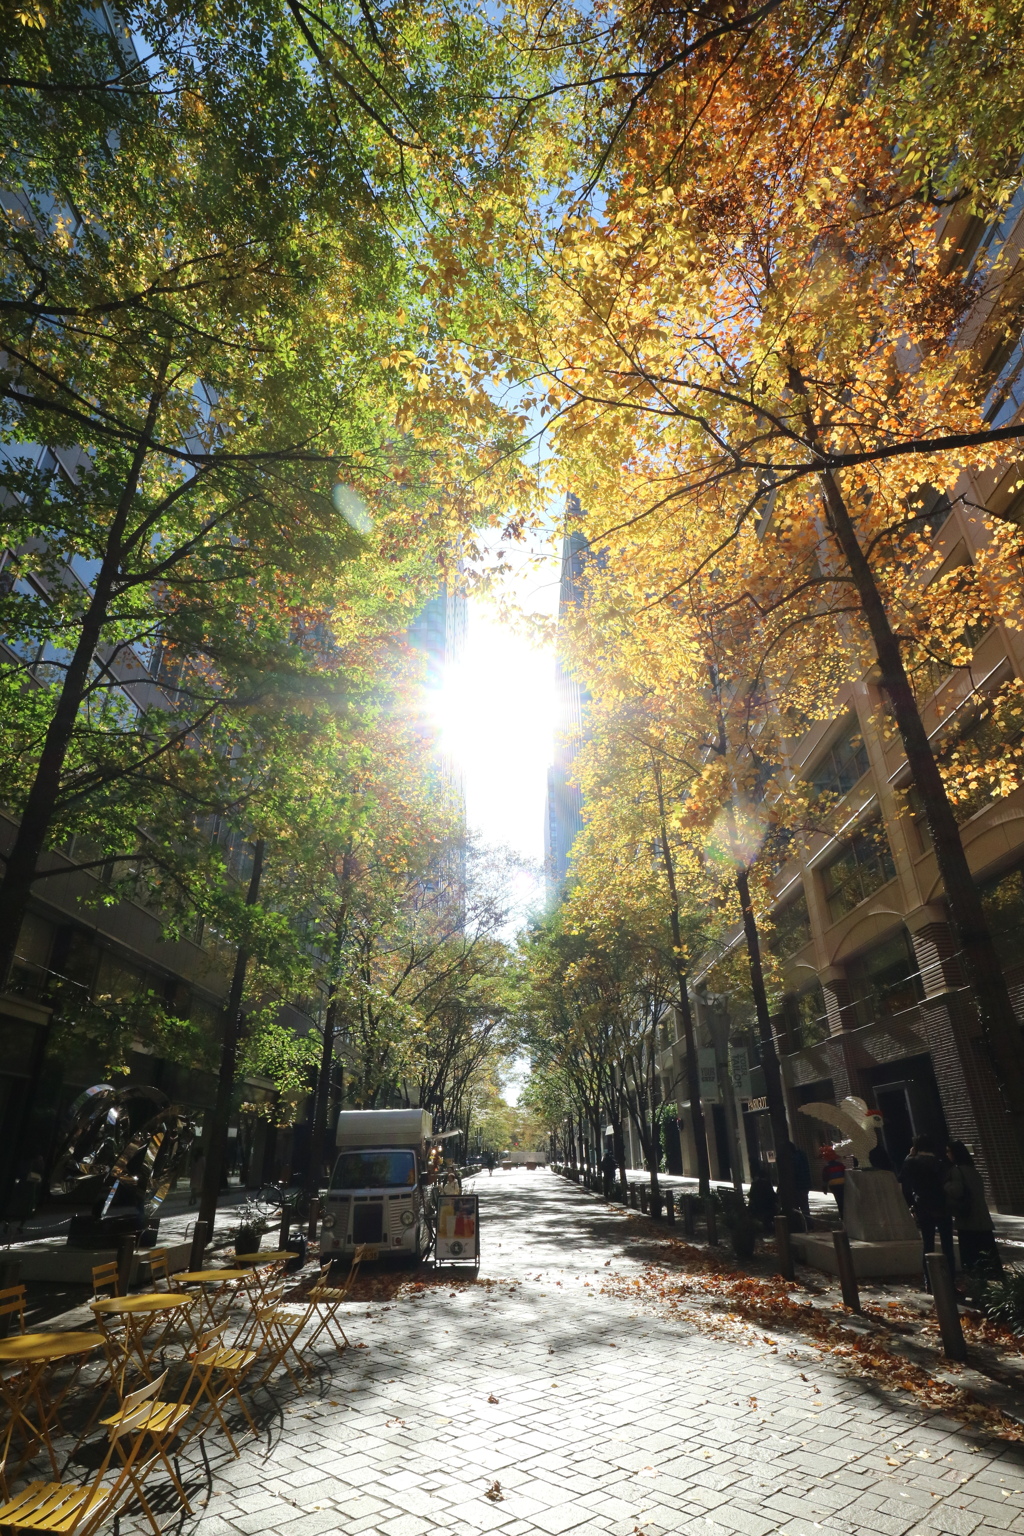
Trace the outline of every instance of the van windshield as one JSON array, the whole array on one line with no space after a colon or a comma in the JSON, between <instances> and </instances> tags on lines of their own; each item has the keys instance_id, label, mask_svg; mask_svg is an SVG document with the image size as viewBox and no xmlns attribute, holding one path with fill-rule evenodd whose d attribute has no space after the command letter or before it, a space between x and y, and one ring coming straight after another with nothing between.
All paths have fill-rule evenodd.
<instances>
[{"instance_id":1,"label":"van windshield","mask_svg":"<svg viewBox=\"0 0 1024 1536\"><path fill-rule=\"evenodd\" d=\"M331 1190L351 1190L415 1185L417 1180L415 1155L412 1151L366 1150L341 1153L338 1158L331 1181Z\"/></svg>"}]
</instances>

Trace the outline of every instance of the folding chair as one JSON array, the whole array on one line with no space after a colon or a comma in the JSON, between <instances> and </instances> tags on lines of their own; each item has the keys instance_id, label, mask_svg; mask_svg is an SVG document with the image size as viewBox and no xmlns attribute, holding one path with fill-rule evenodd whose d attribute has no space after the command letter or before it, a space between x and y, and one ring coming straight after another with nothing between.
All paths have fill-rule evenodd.
<instances>
[{"instance_id":1,"label":"folding chair","mask_svg":"<svg viewBox=\"0 0 1024 1536\"><path fill-rule=\"evenodd\" d=\"M205 1365L209 1367L193 1402L198 1417L200 1396L207 1399L210 1406L188 1438L204 1433L215 1418L227 1437L236 1458L240 1452L222 1411L223 1404L230 1398L234 1399L254 1436L259 1437L259 1431L239 1391L239 1384L257 1357L258 1350L225 1344L222 1336L228 1324L224 1323L202 1336L196 1360L196 1368ZM213 1378L215 1372L222 1377L221 1385L216 1387Z\"/></svg>"},{"instance_id":2,"label":"folding chair","mask_svg":"<svg viewBox=\"0 0 1024 1536\"><path fill-rule=\"evenodd\" d=\"M328 1281L332 1264L329 1262L322 1266L319 1277L307 1294L307 1298L317 1309L318 1322L314 1332L304 1347L310 1350L322 1332L326 1331L339 1353L350 1345L343 1328L337 1318L338 1309L346 1300L361 1262L362 1252L360 1248L342 1286L330 1286Z\"/></svg>"},{"instance_id":3,"label":"folding chair","mask_svg":"<svg viewBox=\"0 0 1024 1536\"><path fill-rule=\"evenodd\" d=\"M7 1318L8 1322L3 1329L4 1336L9 1335L11 1328L11 1319L17 1316L19 1330L23 1335L25 1331L25 1303L26 1289L24 1285L17 1285L0 1290L0 1318Z\"/></svg>"},{"instance_id":4,"label":"folding chair","mask_svg":"<svg viewBox=\"0 0 1024 1536\"><path fill-rule=\"evenodd\" d=\"M182 1425L192 1412L194 1400L190 1400L187 1394L196 1373L193 1368L178 1400L169 1402L160 1399L158 1393L166 1381L166 1371L153 1382L124 1398L119 1414L103 1421L105 1426L115 1426L129 1409L133 1416L129 1429L122 1431L122 1438L129 1433L140 1441L151 1440L151 1466L158 1461L162 1463L187 1512L193 1512L179 1476L172 1464L168 1452ZM157 1536L160 1531L134 1474L129 1473L130 1479Z\"/></svg>"},{"instance_id":5,"label":"folding chair","mask_svg":"<svg viewBox=\"0 0 1024 1536\"><path fill-rule=\"evenodd\" d=\"M120 1412L109 1425L107 1450L94 1476L87 1483L75 1484L58 1481L33 1481L5 1502L0 1509L0 1527L57 1533L61 1536L91 1536L108 1517L119 1512L130 1496L129 1489L135 1492L158 1536L160 1529L142 1492L141 1482L157 1457L153 1451L146 1462L142 1455L145 1436L135 1432L148 1410L146 1399L154 1395L160 1384L155 1381L126 1399ZM116 1450L121 1464L111 1487L104 1486L103 1480L110 1468ZM127 1453L121 1441L134 1438Z\"/></svg>"},{"instance_id":6,"label":"folding chair","mask_svg":"<svg viewBox=\"0 0 1024 1536\"><path fill-rule=\"evenodd\" d=\"M93 1300L98 1299L100 1290L109 1288L114 1297L121 1295L118 1263L115 1261L110 1263L92 1268Z\"/></svg>"},{"instance_id":7,"label":"folding chair","mask_svg":"<svg viewBox=\"0 0 1024 1536\"><path fill-rule=\"evenodd\" d=\"M304 1377L308 1379L312 1373L296 1347L296 1341L306 1326L313 1312L312 1304L297 1308L275 1304L267 1307L257 1307L254 1311L254 1322L262 1337L260 1352L266 1351L268 1363L257 1385L262 1386L267 1382L279 1365L283 1364L297 1391L301 1394L302 1386L288 1361L288 1355L292 1354ZM276 1303L284 1292L280 1291L276 1295L269 1293Z\"/></svg>"},{"instance_id":8,"label":"folding chair","mask_svg":"<svg viewBox=\"0 0 1024 1536\"><path fill-rule=\"evenodd\" d=\"M169 1291L171 1287L170 1283L169 1260L167 1249L155 1249L150 1252L147 1260L149 1271L150 1288L154 1293L160 1290L158 1282L162 1280L164 1289Z\"/></svg>"}]
</instances>

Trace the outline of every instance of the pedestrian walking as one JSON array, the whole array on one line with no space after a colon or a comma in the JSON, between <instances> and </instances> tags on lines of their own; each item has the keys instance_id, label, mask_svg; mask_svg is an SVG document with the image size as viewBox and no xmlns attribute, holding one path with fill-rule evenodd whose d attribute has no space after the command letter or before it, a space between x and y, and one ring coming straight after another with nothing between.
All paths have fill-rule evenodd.
<instances>
[{"instance_id":1,"label":"pedestrian walking","mask_svg":"<svg viewBox=\"0 0 1024 1536\"><path fill-rule=\"evenodd\" d=\"M988 1207L982 1180L967 1146L961 1141L951 1141L946 1155L952 1165L946 1179L945 1190L947 1210L954 1220L958 1240L961 1268L994 1277L1002 1275L1002 1264L995 1238L993 1221Z\"/></svg>"},{"instance_id":2,"label":"pedestrian walking","mask_svg":"<svg viewBox=\"0 0 1024 1536\"><path fill-rule=\"evenodd\" d=\"M609 1200L613 1198L617 1167L614 1153L610 1148L605 1151L600 1165L603 1178L604 1192L605 1199Z\"/></svg>"},{"instance_id":3,"label":"pedestrian walking","mask_svg":"<svg viewBox=\"0 0 1024 1536\"><path fill-rule=\"evenodd\" d=\"M824 1145L820 1150L820 1155L823 1161L822 1176L822 1188L824 1193L834 1195L841 1219L844 1212L845 1178L846 1170L845 1164L831 1145Z\"/></svg>"},{"instance_id":4,"label":"pedestrian walking","mask_svg":"<svg viewBox=\"0 0 1024 1536\"><path fill-rule=\"evenodd\" d=\"M951 1276L955 1274L955 1256L953 1242L953 1218L948 1212L945 1187L950 1165L939 1142L929 1135L921 1134L913 1139L910 1152L904 1162L899 1176L902 1190L922 1236L923 1254L922 1259L924 1290L931 1290L923 1257L934 1251L936 1234L949 1264Z\"/></svg>"},{"instance_id":5,"label":"pedestrian walking","mask_svg":"<svg viewBox=\"0 0 1024 1536\"><path fill-rule=\"evenodd\" d=\"M493 1176L496 1161L493 1152L488 1152L486 1155L485 1162L489 1176Z\"/></svg>"}]
</instances>

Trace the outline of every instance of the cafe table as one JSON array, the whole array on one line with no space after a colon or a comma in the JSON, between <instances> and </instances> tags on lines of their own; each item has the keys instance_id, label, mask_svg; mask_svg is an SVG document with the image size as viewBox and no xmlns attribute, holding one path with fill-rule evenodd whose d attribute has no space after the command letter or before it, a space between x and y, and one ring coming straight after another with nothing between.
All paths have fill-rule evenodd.
<instances>
[{"instance_id":1,"label":"cafe table","mask_svg":"<svg viewBox=\"0 0 1024 1536\"><path fill-rule=\"evenodd\" d=\"M176 1285L197 1286L199 1303L210 1328L216 1327L218 1322L218 1308L226 1296L229 1306L231 1297L253 1281L252 1269L227 1267L203 1270L179 1272L173 1277Z\"/></svg>"},{"instance_id":2,"label":"cafe table","mask_svg":"<svg viewBox=\"0 0 1024 1536\"><path fill-rule=\"evenodd\" d=\"M178 1331L178 1324L184 1321L188 1326L193 1344L196 1340L196 1331L192 1324L191 1312L194 1306L194 1297L176 1292L155 1292L123 1297L103 1298L89 1304L101 1327L105 1318L117 1318L126 1330L122 1347L125 1366L133 1353L146 1379L152 1380L151 1364L169 1332L178 1337L179 1342L188 1347ZM151 1347L147 1347L146 1334L162 1319L165 1325L159 1337Z\"/></svg>"},{"instance_id":3,"label":"cafe table","mask_svg":"<svg viewBox=\"0 0 1024 1536\"><path fill-rule=\"evenodd\" d=\"M51 1428L58 1420L59 1408L74 1384L86 1356L105 1344L103 1333L91 1331L56 1331L19 1334L0 1339L0 1394L9 1417L4 1434L0 1476L6 1475L11 1442L16 1429L25 1440L25 1453L11 1474L15 1475L41 1442L47 1449L55 1476L59 1476L58 1462L52 1441ZM53 1375L58 1362L80 1356L74 1371L58 1390L54 1390ZM2 1368L10 1364L20 1368L6 1375Z\"/></svg>"}]
</instances>

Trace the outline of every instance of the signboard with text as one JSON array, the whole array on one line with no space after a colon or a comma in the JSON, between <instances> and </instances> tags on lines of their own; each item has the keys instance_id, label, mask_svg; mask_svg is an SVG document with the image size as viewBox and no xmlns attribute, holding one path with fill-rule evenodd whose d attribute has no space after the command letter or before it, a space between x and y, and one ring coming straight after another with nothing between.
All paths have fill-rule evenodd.
<instances>
[{"instance_id":1,"label":"signboard with text","mask_svg":"<svg viewBox=\"0 0 1024 1536\"><path fill-rule=\"evenodd\" d=\"M436 1262L479 1263L479 1197L475 1194L440 1194L438 1198L435 1255Z\"/></svg>"}]
</instances>

